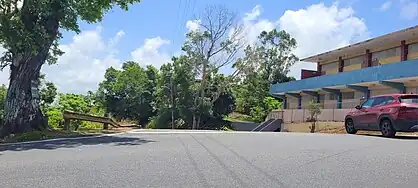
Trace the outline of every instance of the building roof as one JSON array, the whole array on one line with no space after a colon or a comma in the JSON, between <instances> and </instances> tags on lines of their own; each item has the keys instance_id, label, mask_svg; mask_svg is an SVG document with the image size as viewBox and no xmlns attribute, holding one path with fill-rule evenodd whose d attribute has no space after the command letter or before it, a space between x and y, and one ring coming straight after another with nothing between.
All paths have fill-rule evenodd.
<instances>
[{"instance_id":1,"label":"building roof","mask_svg":"<svg viewBox=\"0 0 418 188\"><path fill-rule=\"evenodd\" d=\"M414 39L418 38L418 25L412 27L391 33L364 41L340 48L312 56L301 59L301 61L310 62L314 62L327 61L335 59L338 59L338 57L342 57L351 56L355 54L364 54L367 49L375 49L388 44L397 43L401 40L405 40Z\"/></svg>"}]
</instances>

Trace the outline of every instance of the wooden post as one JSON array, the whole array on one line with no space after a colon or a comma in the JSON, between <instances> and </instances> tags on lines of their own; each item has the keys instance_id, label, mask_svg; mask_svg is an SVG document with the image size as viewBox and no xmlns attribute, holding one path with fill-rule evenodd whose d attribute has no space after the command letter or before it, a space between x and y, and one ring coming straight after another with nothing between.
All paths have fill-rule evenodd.
<instances>
[{"instance_id":1,"label":"wooden post","mask_svg":"<svg viewBox=\"0 0 418 188\"><path fill-rule=\"evenodd\" d=\"M65 118L64 121L64 130L69 130L70 124L70 119Z\"/></svg>"},{"instance_id":2,"label":"wooden post","mask_svg":"<svg viewBox=\"0 0 418 188\"><path fill-rule=\"evenodd\" d=\"M109 128L109 124L108 123L104 123L103 129L107 130Z\"/></svg>"}]
</instances>

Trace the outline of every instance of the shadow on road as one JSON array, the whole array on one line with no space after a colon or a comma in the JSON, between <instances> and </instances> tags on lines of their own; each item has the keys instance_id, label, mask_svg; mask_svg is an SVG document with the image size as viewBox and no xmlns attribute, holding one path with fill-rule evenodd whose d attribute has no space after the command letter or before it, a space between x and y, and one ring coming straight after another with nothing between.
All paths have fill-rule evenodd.
<instances>
[{"instance_id":1,"label":"shadow on road","mask_svg":"<svg viewBox=\"0 0 418 188\"><path fill-rule=\"evenodd\" d=\"M360 135L365 136L376 137L388 139L401 140L418 140L418 136L408 136L402 135L396 136L392 138L383 137L382 135L365 134L364 134L360 134Z\"/></svg>"},{"instance_id":2,"label":"shadow on road","mask_svg":"<svg viewBox=\"0 0 418 188\"><path fill-rule=\"evenodd\" d=\"M51 150L61 148L73 148L85 145L102 145L102 144L114 146L135 146L153 142L155 141L140 139L142 138L132 137L108 136L104 136L100 137L96 137L77 139L72 139L57 141L46 141L38 143L32 143L22 144L18 143L11 145L0 146L0 151L22 151L34 149L40 149Z\"/></svg>"}]
</instances>

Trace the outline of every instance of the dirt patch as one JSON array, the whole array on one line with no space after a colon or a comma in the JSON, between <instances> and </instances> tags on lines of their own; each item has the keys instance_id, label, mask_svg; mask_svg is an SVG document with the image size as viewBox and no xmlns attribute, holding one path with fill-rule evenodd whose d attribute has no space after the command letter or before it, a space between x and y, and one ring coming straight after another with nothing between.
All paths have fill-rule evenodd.
<instances>
[{"instance_id":1,"label":"dirt patch","mask_svg":"<svg viewBox=\"0 0 418 188\"><path fill-rule=\"evenodd\" d=\"M347 134L344 126L344 122L317 122L316 132L318 133L339 134ZM311 122L306 122L302 123L285 123L285 128L291 132L302 132L306 133L310 132L309 126L311 126ZM382 134L378 131L358 131L357 135L380 135ZM418 133L410 133L400 132L395 135L399 136L418 136Z\"/></svg>"},{"instance_id":2,"label":"dirt patch","mask_svg":"<svg viewBox=\"0 0 418 188\"><path fill-rule=\"evenodd\" d=\"M316 127L316 132L325 131L335 131L339 129L344 127L344 122L317 122ZM291 132L303 132L307 133L310 132L310 128L309 127L313 124L309 122L304 122L302 123L285 123L285 129L286 129Z\"/></svg>"}]
</instances>

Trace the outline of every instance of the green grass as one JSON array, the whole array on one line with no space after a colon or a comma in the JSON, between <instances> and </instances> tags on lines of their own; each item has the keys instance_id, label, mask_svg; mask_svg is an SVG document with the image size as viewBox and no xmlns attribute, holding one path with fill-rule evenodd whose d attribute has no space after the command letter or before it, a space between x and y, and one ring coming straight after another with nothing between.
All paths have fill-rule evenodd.
<instances>
[{"instance_id":1,"label":"green grass","mask_svg":"<svg viewBox=\"0 0 418 188\"><path fill-rule=\"evenodd\" d=\"M253 122L250 116L236 112L234 112L228 115L228 116L224 118L224 120L232 122Z\"/></svg>"}]
</instances>

